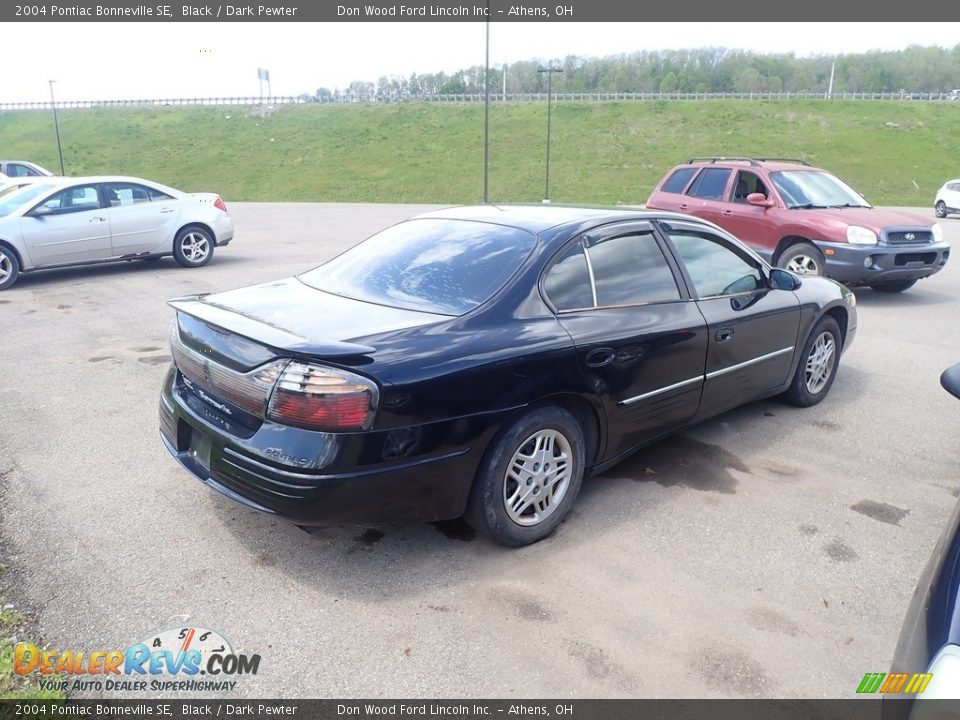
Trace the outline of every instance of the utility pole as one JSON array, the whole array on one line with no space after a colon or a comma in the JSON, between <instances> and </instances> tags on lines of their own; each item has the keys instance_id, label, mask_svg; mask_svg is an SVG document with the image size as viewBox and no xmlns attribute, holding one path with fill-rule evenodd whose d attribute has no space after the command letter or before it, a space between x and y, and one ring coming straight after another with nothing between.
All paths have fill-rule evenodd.
<instances>
[{"instance_id":1,"label":"utility pole","mask_svg":"<svg viewBox=\"0 0 960 720\"><path fill-rule=\"evenodd\" d=\"M59 129L58 119L54 95L53 86L54 80L48 80L51 98L51 105L53 113L57 143L59 159L61 171L61 176L65 175L64 164Z\"/></svg>"},{"instance_id":2,"label":"utility pole","mask_svg":"<svg viewBox=\"0 0 960 720\"><path fill-rule=\"evenodd\" d=\"M549 196L550 154L551 146L551 123L552 101L552 77L554 73L562 73L564 69L551 66L546 68L538 68L537 73L546 73L548 78L548 102L547 125L546 160L545 189L543 203L547 205L550 201Z\"/></svg>"}]
</instances>

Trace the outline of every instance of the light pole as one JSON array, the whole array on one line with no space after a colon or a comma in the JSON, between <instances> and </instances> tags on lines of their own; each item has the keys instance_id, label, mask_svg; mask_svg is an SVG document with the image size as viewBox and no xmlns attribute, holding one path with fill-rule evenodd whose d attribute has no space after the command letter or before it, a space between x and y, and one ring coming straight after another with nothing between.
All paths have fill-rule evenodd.
<instances>
[{"instance_id":1,"label":"light pole","mask_svg":"<svg viewBox=\"0 0 960 720\"><path fill-rule=\"evenodd\" d=\"M490 35L490 20L489 16L490 8L490 2L487 0L486 5L486 48L484 78L485 91L484 98L484 173L483 204L489 203L488 184L489 142L489 108L490 98L489 77Z\"/></svg>"},{"instance_id":2,"label":"light pole","mask_svg":"<svg viewBox=\"0 0 960 720\"><path fill-rule=\"evenodd\" d=\"M551 66L546 68L538 68L537 73L546 73L548 78L548 102L547 125L546 162L545 189L543 203L549 203L549 185L550 163L551 135L552 88L552 74L564 71L560 68Z\"/></svg>"},{"instance_id":3,"label":"light pole","mask_svg":"<svg viewBox=\"0 0 960 720\"><path fill-rule=\"evenodd\" d=\"M65 175L63 157L60 137L58 120L54 96L53 86L54 80L49 80L48 82L50 87L51 103L55 125L55 129L61 170L61 175Z\"/></svg>"}]
</instances>

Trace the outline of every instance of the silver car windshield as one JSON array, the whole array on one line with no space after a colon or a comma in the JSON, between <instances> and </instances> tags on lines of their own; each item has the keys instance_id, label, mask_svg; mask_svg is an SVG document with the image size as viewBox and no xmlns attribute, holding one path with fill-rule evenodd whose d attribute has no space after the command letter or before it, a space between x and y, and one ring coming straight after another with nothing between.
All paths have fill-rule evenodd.
<instances>
[{"instance_id":1,"label":"silver car windshield","mask_svg":"<svg viewBox=\"0 0 960 720\"><path fill-rule=\"evenodd\" d=\"M25 186L8 194L0 196L0 217L4 217L9 215L23 205L30 202L43 193L52 189L56 186L52 184L40 184L38 183Z\"/></svg>"},{"instance_id":2,"label":"silver car windshield","mask_svg":"<svg viewBox=\"0 0 960 720\"><path fill-rule=\"evenodd\" d=\"M836 177L826 172L814 170L791 170L771 173L771 179L774 185L789 208L794 209L844 207L871 207L862 196Z\"/></svg>"}]
</instances>

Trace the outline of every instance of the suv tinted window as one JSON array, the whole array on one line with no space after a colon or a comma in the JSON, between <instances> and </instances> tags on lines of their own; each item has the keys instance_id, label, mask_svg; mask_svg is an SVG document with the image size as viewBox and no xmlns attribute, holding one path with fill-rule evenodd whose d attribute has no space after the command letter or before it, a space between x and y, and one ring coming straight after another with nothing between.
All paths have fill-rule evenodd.
<instances>
[{"instance_id":1,"label":"suv tinted window","mask_svg":"<svg viewBox=\"0 0 960 720\"><path fill-rule=\"evenodd\" d=\"M480 222L444 219L424 219L407 221L386 229L319 267L299 277L305 283L320 290L348 298L394 307L452 315L461 315L483 303L499 290L529 256L535 244L535 235L520 229Z\"/></svg>"},{"instance_id":2,"label":"suv tinted window","mask_svg":"<svg viewBox=\"0 0 960 720\"><path fill-rule=\"evenodd\" d=\"M720 238L708 232L666 226L671 240L683 262L700 298L749 292L764 287L760 270L752 260L736 252Z\"/></svg>"},{"instance_id":3,"label":"suv tinted window","mask_svg":"<svg viewBox=\"0 0 960 720\"><path fill-rule=\"evenodd\" d=\"M725 168L706 168L700 172L687 194L693 196L708 199L719 200L723 197L723 193L732 170Z\"/></svg>"},{"instance_id":4,"label":"suv tinted window","mask_svg":"<svg viewBox=\"0 0 960 720\"><path fill-rule=\"evenodd\" d=\"M695 173L698 168L692 167L684 167L677 170L662 184L661 191L672 193L681 193L685 188Z\"/></svg>"},{"instance_id":5,"label":"suv tinted window","mask_svg":"<svg viewBox=\"0 0 960 720\"><path fill-rule=\"evenodd\" d=\"M760 193L768 197L768 192L764 184L756 174L746 171L740 171L737 176L732 192L731 202L746 203L747 196L754 193Z\"/></svg>"},{"instance_id":6,"label":"suv tinted window","mask_svg":"<svg viewBox=\"0 0 960 720\"><path fill-rule=\"evenodd\" d=\"M560 311L594 307L595 305L589 271L581 243L577 243L562 254L549 271L544 281L544 291L557 310Z\"/></svg>"},{"instance_id":7,"label":"suv tinted window","mask_svg":"<svg viewBox=\"0 0 960 720\"><path fill-rule=\"evenodd\" d=\"M598 306L624 305L679 300L680 294L671 270L651 232L613 237L588 246L587 251L595 283Z\"/></svg>"}]
</instances>

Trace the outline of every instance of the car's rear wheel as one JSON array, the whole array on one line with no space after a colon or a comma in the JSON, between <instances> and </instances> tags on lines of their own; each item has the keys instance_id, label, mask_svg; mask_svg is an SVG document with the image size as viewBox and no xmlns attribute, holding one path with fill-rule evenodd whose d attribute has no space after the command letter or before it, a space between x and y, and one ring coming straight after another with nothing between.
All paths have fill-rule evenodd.
<instances>
[{"instance_id":1,"label":"car's rear wheel","mask_svg":"<svg viewBox=\"0 0 960 720\"><path fill-rule=\"evenodd\" d=\"M5 246L0 245L0 291L4 290L12 286L16 281L20 272L20 267L19 262L15 253Z\"/></svg>"},{"instance_id":2,"label":"car's rear wheel","mask_svg":"<svg viewBox=\"0 0 960 720\"><path fill-rule=\"evenodd\" d=\"M907 279L877 283L870 286L874 291L889 293L897 293L902 292L912 287L916 284L917 280L915 277L911 279Z\"/></svg>"},{"instance_id":3,"label":"car's rear wheel","mask_svg":"<svg viewBox=\"0 0 960 720\"><path fill-rule=\"evenodd\" d=\"M935 205L935 213L938 218L945 218L947 215L947 209L945 203L942 201L937 201Z\"/></svg>"},{"instance_id":4,"label":"car's rear wheel","mask_svg":"<svg viewBox=\"0 0 960 720\"><path fill-rule=\"evenodd\" d=\"M562 408L549 406L535 409L520 418L507 428L487 451L474 482L465 517L474 529L496 542L505 546L518 547L539 541L553 532L569 512L581 486L584 470L585 444L582 430L574 417Z\"/></svg>"},{"instance_id":5,"label":"car's rear wheel","mask_svg":"<svg viewBox=\"0 0 960 720\"><path fill-rule=\"evenodd\" d=\"M825 260L823 255L817 247L810 243L805 242L792 245L785 250L778 259L777 266L799 275L817 275L822 276L826 274Z\"/></svg>"},{"instance_id":6,"label":"car's rear wheel","mask_svg":"<svg viewBox=\"0 0 960 720\"><path fill-rule=\"evenodd\" d=\"M214 248L214 241L209 231L197 226L188 226L179 231L174 242L174 256L178 263L189 268L199 267L208 263L213 256Z\"/></svg>"},{"instance_id":7,"label":"car's rear wheel","mask_svg":"<svg viewBox=\"0 0 960 720\"><path fill-rule=\"evenodd\" d=\"M819 403L828 393L834 381L838 367L842 341L839 325L834 318L828 315L820 319L809 335L804 345L797 368L790 386L783 396L788 402L801 407L807 407Z\"/></svg>"}]
</instances>

